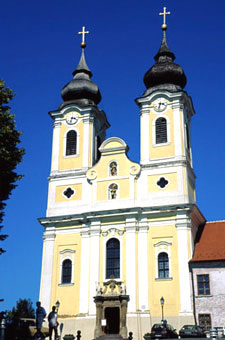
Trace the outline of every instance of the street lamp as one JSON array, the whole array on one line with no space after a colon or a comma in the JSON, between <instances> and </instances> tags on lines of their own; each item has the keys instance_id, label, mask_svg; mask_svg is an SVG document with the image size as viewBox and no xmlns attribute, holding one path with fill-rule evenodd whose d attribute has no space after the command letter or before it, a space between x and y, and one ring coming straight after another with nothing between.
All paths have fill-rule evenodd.
<instances>
[{"instance_id":1,"label":"street lamp","mask_svg":"<svg viewBox=\"0 0 225 340\"><path fill-rule=\"evenodd\" d=\"M55 304L56 305L57 313L60 305L60 302L57 300Z\"/></svg>"},{"instance_id":2,"label":"street lamp","mask_svg":"<svg viewBox=\"0 0 225 340\"><path fill-rule=\"evenodd\" d=\"M160 300L162 311L162 321L164 321L163 306L164 308L164 300L163 295Z\"/></svg>"}]
</instances>

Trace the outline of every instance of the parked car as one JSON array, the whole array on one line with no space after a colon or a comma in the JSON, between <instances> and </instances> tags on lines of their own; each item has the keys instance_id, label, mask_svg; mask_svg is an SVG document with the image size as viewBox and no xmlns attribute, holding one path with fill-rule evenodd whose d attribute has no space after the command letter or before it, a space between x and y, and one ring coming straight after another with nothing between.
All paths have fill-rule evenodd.
<instances>
[{"instance_id":1,"label":"parked car","mask_svg":"<svg viewBox=\"0 0 225 340\"><path fill-rule=\"evenodd\" d=\"M179 334L180 338L201 337L203 338L207 336L206 335L201 327L194 325L185 325L180 329Z\"/></svg>"},{"instance_id":2,"label":"parked car","mask_svg":"<svg viewBox=\"0 0 225 340\"><path fill-rule=\"evenodd\" d=\"M154 324L151 330L151 339L162 338L178 338L178 334L176 333L176 329L174 329L171 325L164 321L164 322L156 324Z\"/></svg>"}]
</instances>

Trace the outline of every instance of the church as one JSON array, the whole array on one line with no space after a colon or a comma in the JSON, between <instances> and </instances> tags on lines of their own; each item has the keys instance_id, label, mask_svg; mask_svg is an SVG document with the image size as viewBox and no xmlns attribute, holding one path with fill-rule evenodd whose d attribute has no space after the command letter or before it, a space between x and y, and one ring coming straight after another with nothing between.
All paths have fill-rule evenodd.
<instances>
[{"instance_id":1,"label":"church","mask_svg":"<svg viewBox=\"0 0 225 340\"><path fill-rule=\"evenodd\" d=\"M85 60L85 27L82 31L81 58L73 74L73 78L61 91L63 101L59 108L50 112L53 123L52 157L46 217L38 219L44 229L40 300L48 313L59 300L58 318L61 325L63 334L74 334L80 329L84 340L96 338L102 335L103 331L107 334L120 334L122 338L127 338L129 332L133 332L134 339L142 339L144 334L150 331L153 324L165 319L178 330L185 324L194 324L192 286L189 268L189 262L193 255L195 238L199 229L206 221L196 204L195 185L195 175L192 162L191 127L192 117L195 113L191 98L185 90L186 78L183 68L174 62L175 56L168 46L166 36L166 8L163 9L162 43L154 58L155 62L144 75L145 92L135 100L140 114L140 163L132 162L127 155L129 147L124 140L119 137L106 138L106 131L110 125L105 112L100 108L101 94L97 84L91 80L92 74Z\"/></svg>"}]
</instances>

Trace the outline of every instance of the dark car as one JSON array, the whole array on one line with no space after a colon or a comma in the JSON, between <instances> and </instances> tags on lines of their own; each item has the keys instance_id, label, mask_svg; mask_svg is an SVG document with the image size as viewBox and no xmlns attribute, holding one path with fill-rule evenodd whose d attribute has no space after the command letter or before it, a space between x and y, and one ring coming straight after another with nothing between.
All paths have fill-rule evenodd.
<instances>
[{"instance_id":1,"label":"dark car","mask_svg":"<svg viewBox=\"0 0 225 340\"><path fill-rule=\"evenodd\" d=\"M200 337L206 337L206 335L202 329L201 327L194 325L185 325L180 329L179 334L179 335L181 338Z\"/></svg>"},{"instance_id":2,"label":"dark car","mask_svg":"<svg viewBox=\"0 0 225 340\"><path fill-rule=\"evenodd\" d=\"M151 330L151 339L162 338L178 338L178 333L177 335L176 331L171 325L164 321L164 322L156 324L154 324Z\"/></svg>"}]
</instances>

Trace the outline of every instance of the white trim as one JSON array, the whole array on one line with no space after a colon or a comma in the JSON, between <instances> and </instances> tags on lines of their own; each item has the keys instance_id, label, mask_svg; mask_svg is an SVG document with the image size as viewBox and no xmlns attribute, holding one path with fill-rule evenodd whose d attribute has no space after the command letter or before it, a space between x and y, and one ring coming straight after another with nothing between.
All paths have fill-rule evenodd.
<instances>
[{"instance_id":1,"label":"white trim","mask_svg":"<svg viewBox=\"0 0 225 340\"><path fill-rule=\"evenodd\" d=\"M161 241L154 244L155 250L155 278L161 280L167 280L171 278L172 276L171 258L171 250L172 242ZM164 278L160 278L159 276L158 259L160 253L165 253L168 255L168 259L169 273L168 277ZM168 250L166 250L166 247L168 247Z\"/></svg>"},{"instance_id":2,"label":"white trim","mask_svg":"<svg viewBox=\"0 0 225 340\"><path fill-rule=\"evenodd\" d=\"M59 158L60 142L60 132L61 122L59 118L56 118L53 125L53 130L52 147L52 157L51 172L56 171L58 171Z\"/></svg>"},{"instance_id":3,"label":"white trim","mask_svg":"<svg viewBox=\"0 0 225 340\"><path fill-rule=\"evenodd\" d=\"M149 284L148 283L148 270L149 272L148 263L148 232L147 219L143 219L139 224L138 239L138 268L139 296L139 304L138 308L141 309L148 310L149 308L148 301L149 303L148 288Z\"/></svg>"},{"instance_id":4,"label":"white trim","mask_svg":"<svg viewBox=\"0 0 225 340\"><path fill-rule=\"evenodd\" d=\"M121 233L119 232L121 231L114 226L112 228L107 231L107 233L105 233L103 232L102 234L104 238L103 239L103 280L108 282L109 278L106 278L106 253L107 255L106 248L107 243L110 239L114 238L118 240L120 245L120 276L119 278L115 278L116 281L121 281L121 279L123 276L123 270L122 266L123 260L122 262L123 248L123 235L122 231ZM118 232L119 236L115 235L116 232L117 234ZM112 232L112 235L109 235L110 232Z\"/></svg>"},{"instance_id":5,"label":"white trim","mask_svg":"<svg viewBox=\"0 0 225 340\"><path fill-rule=\"evenodd\" d=\"M141 164L146 164L149 162L150 154L150 145L149 124L150 126L149 119L150 110L149 106L146 106L141 109L141 152Z\"/></svg>"},{"instance_id":6,"label":"white trim","mask_svg":"<svg viewBox=\"0 0 225 340\"><path fill-rule=\"evenodd\" d=\"M80 288L80 313L82 314L86 314L88 313L89 301L88 303L89 297L89 273L90 267L89 269L90 263L90 238L88 229L89 229L87 225L86 231L81 232L81 267Z\"/></svg>"},{"instance_id":7,"label":"white trim","mask_svg":"<svg viewBox=\"0 0 225 340\"><path fill-rule=\"evenodd\" d=\"M70 126L70 130L69 128L64 134L63 139L63 158L67 158L78 157L79 155L80 136L79 130L77 128L71 127ZM76 139L77 137L76 144L76 153L72 155L66 155L66 149L67 139L67 135L69 131L75 131L76 133Z\"/></svg>"}]
</instances>

